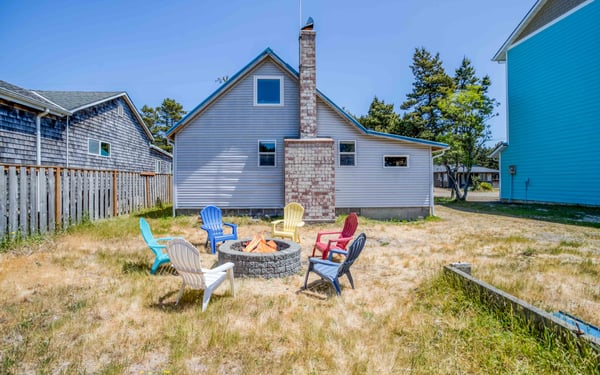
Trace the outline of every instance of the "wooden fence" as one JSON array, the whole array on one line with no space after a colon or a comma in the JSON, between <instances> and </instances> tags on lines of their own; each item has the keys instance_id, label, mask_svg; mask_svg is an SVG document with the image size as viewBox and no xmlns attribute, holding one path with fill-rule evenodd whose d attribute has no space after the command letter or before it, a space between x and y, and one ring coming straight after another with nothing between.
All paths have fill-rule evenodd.
<instances>
[{"instance_id":1,"label":"wooden fence","mask_svg":"<svg viewBox=\"0 0 600 375\"><path fill-rule=\"evenodd\" d=\"M172 203L171 175L145 172L131 172L107 170L95 170L76 168L66 168L51 166L34 166L0 165L0 239L13 238L17 236L26 237L32 234L53 232L81 222L87 219L92 221L130 213L145 208L152 207L159 203Z\"/></svg>"}]
</instances>

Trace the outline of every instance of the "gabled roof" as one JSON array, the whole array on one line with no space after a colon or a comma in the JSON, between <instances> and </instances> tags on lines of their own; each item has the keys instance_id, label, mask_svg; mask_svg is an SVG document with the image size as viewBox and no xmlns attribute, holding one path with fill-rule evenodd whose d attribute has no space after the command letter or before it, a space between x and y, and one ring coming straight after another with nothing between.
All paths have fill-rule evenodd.
<instances>
[{"instance_id":1,"label":"gabled roof","mask_svg":"<svg viewBox=\"0 0 600 375\"><path fill-rule=\"evenodd\" d=\"M230 78L206 99L193 109L182 119L167 131L166 136L170 138L182 129L194 118L198 115L217 99L240 81L253 69L265 60L270 59L290 75L294 80L299 80L299 73L290 65L283 60L274 52L269 48L267 48L240 70ZM447 144L392 134L377 132L366 128L353 117L336 104L318 89L316 96L336 112L365 134L373 136L397 140L430 146L434 152L448 148Z\"/></svg>"},{"instance_id":2,"label":"gabled roof","mask_svg":"<svg viewBox=\"0 0 600 375\"><path fill-rule=\"evenodd\" d=\"M105 101L114 99L124 94L123 92L95 92L73 91L56 91L34 90L34 92L42 96L68 110L74 112L101 103Z\"/></svg>"},{"instance_id":3,"label":"gabled roof","mask_svg":"<svg viewBox=\"0 0 600 375\"><path fill-rule=\"evenodd\" d=\"M541 19L542 23L538 25L534 24L533 27L538 30L573 12L583 6L588 1L582 0L569 0L571 1L557 0L561 7L559 7L552 3L555 0L537 0L530 10L493 57L492 61L502 62L506 61L506 54L508 50L515 42L520 41L533 31L527 29L545 5L551 6L555 5L559 16L554 15L554 16L550 18L544 17Z\"/></svg>"},{"instance_id":4,"label":"gabled roof","mask_svg":"<svg viewBox=\"0 0 600 375\"><path fill-rule=\"evenodd\" d=\"M62 116L69 114L69 111L28 90L1 80L0 81L0 97L19 104L41 111L48 109L51 114Z\"/></svg>"},{"instance_id":5,"label":"gabled roof","mask_svg":"<svg viewBox=\"0 0 600 375\"><path fill-rule=\"evenodd\" d=\"M19 104L42 111L49 108L49 113L62 117L72 115L76 112L117 98L122 97L128 105L131 111L150 140L154 141L152 134L144 122L137 109L126 92L100 92L66 91L28 90L1 80L0 81L0 97Z\"/></svg>"}]
</instances>

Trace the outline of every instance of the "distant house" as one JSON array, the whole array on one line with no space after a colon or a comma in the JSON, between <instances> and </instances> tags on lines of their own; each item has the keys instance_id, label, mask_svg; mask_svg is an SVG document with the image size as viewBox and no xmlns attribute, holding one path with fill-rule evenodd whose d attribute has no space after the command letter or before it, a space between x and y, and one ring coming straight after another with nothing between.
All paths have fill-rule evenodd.
<instances>
[{"instance_id":1,"label":"distant house","mask_svg":"<svg viewBox=\"0 0 600 375\"><path fill-rule=\"evenodd\" d=\"M172 155L152 144L153 138L127 94L123 92L77 92L28 90L0 80L0 163L9 164L44 165L100 169L170 173L172 166Z\"/></svg>"},{"instance_id":2,"label":"distant house","mask_svg":"<svg viewBox=\"0 0 600 375\"><path fill-rule=\"evenodd\" d=\"M500 199L506 201L528 201L571 204L600 205L600 122L598 112L600 101L600 0L538 0L494 57L495 61L506 64L507 78L507 142L499 146L494 152L493 156L500 156L500 168L501 178Z\"/></svg>"},{"instance_id":3,"label":"distant house","mask_svg":"<svg viewBox=\"0 0 600 375\"><path fill-rule=\"evenodd\" d=\"M211 203L229 211L249 213L280 213L287 202L296 201L305 206L305 221L331 221L339 213L354 211L366 216L411 218L430 215L433 205L432 152L445 149L446 144L376 132L368 130L316 88L315 30L308 24L300 32L300 67L298 72L268 48L250 62L166 133L174 144L174 208L177 213L194 212Z\"/></svg>"},{"instance_id":4,"label":"distant house","mask_svg":"<svg viewBox=\"0 0 600 375\"><path fill-rule=\"evenodd\" d=\"M499 188L499 170L488 168L475 165L471 170L471 180L476 179L480 182L487 182L495 188ZM434 187L449 188L453 186L450 180L445 166L441 165L434 165ZM461 187L466 183L466 175L464 166L460 166L458 172L458 182Z\"/></svg>"}]
</instances>

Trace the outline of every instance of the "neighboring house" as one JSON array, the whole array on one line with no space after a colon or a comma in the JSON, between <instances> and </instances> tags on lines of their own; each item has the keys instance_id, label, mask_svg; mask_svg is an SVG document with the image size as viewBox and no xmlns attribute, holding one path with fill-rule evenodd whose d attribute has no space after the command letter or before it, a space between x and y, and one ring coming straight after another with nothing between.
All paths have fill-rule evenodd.
<instances>
[{"instance_id":1,"label":"neighboring house","mask_svg":"<svg viewBox=\"0 0 600 375\"><path fill-rule=\"evenodd\" d=\"M170 173L172 166L172 155L151 144L153 137L141 118L137 110L125 92L76 92L27 90L0 80L0 163L7 164L38 165L46 165L83 168Z\"/></svg>"},{"instance_id":2,"label":"neighboring house","mask_svg":"<svg viewBox=\"0 0 600 375\"><path fill-rule=\"evenodd\" d=\"M495 188L499 188L499 170L474 165L471 170L471 180L476 179L480 182L486 182L490 184ZM434 187L448 188L452 187L452 183L448 177L447 168L443 165L434 165ZM459 186L464 186L466 179L466 174L464 166L460 166L458 173Z\"/></svg>"},{"instance_id":3,"label":"neighboring house","mask_svg":"<svg viewBox=\"0 0 600 375\"><path fill-rule=\"evenodd\" d=\"M504 201L527 201L590 205L600 205L600 119L598 109L600 105L600 0L538 0L533 7L493 58L497 62L506 63L507 79L507 142L499 146L492 155L500 158L501 183L500 198Z\"/></svg>"},{"instance_id":4,"label":"neighboring house","mask_svg":"<svg viewBox=\"0 0 600 375\"><path fill-rule=\"evenodd\" d=\"M308 24L300 32L300 68L298 72L268 48L243 68L166 133L174 144L174 209L176 213L196 212L204 206L212 204L233 212L255 214L280 214L286 203L296 201L305 206L305 221L332 221L338 213L354 211L366 216L412 218L430 215L433 209L432 152L447 148L446 144L371 131L364 127L316 88L315 32Z\"/></svg>"}]
</instances>

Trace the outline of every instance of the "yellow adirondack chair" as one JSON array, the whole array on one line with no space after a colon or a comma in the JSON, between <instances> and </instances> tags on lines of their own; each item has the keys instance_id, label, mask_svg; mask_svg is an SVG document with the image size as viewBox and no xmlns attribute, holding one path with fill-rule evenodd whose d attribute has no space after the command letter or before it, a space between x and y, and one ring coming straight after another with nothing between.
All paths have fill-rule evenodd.
<instances>
[{"instance_id":1,"label":"yellow adirondack chair","mask_svg":"<svg viewBox=\"0 0 600 375\"><path fill-rule=\"evenodd\" d=\"M284 219L273 221L272 234L273 237L289 238L298 243L300 242L299 228L305 224L302 220L304 209L299 203L291 202L284 207Z\"/></svg>"}]
</instances>

